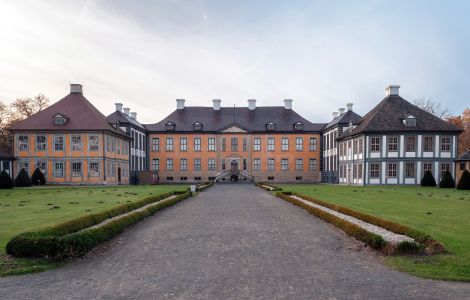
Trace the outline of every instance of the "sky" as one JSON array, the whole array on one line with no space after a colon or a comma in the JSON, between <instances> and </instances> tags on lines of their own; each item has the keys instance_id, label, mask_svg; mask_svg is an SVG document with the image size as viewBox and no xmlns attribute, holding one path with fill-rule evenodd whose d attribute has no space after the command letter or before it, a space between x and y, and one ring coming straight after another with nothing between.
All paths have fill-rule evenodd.
<instances>
[{"instance_id":1,"label":"sky","mask_svg":"<svg viewBox=\"0 0 470 300\"><path fill-rule=\"evenodd\" d=\"M258 106L283 105L283 99L293 99L293 108L312 122L329 122L332 112L352 101L355 111L364 114L375 106L385 95L385 86L392 84L401 85L400 95L411 102L421 98L430 98L457 114L470 105L469 89L470 85L470 1L305 1L185 0L149 1L117 0L113 1L81 0L42 1L0 0L0 102L9 103L17 98L31 97L43 92L54 103L69 94L69 83L82 83L85 97L106 115L114 112L114 103L119 102L137 113L138 120L145 124L158 122L176 108L176 98L185 99L188 106L212 106L212 99L222 99L222 106L247 106L247 99L256 99Z\"/></svg>"}]
</instances>

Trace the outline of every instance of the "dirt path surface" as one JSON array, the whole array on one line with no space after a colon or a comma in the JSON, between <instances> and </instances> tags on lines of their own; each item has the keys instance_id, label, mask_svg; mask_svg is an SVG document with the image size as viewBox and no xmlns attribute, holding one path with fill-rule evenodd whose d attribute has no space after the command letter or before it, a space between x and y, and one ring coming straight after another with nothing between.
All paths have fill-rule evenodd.
<instances>
[{"instance_id":1,"label":"dirt path surface","mask_svg":"<svg viewBox=\"0 0 470 300\"><path fill-rule=\"evenodd\" d=\"M336 228L310 215L303 210L271 195L252 185L217 185L194 197L162 211L132 227L116 238L92 251L86 259L74 261L59 269L37 274L0 278L0 299L226 299L465 299L470 299L470 284L465 283L425 280L395 271L383 265L379 256L375 253L361 248L361 244L347 236Z\"/></svg>"}]
</instances>

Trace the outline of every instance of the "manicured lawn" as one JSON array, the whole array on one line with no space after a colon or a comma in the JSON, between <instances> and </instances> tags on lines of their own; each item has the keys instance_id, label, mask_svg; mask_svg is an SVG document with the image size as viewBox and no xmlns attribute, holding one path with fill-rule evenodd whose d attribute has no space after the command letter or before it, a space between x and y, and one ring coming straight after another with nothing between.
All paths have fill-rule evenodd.
<instances>
[{"instance_id":1,"label":"manicured lawn","mask_svg":"<svg viewBox=\"0 0 470 300\"><path fill-rule=\"evenodd\" d=\"M5 256L5 246L12 237L21 232L35 229L69 220L85 214L98 212L126 203L138 200L153 195L176 190L185 190L187 185L158 185L154 186L119 186L105 187L101 186L93 187L58 187L20 188L9 190L0 190L0 275L18 274L44 270L61 264L42 259L12 259Z\"/></svg>"},{"instance_id":2,"label":"manicured lawn","mask_svg":"<svg viewBox=\"0 0 470 300\"><path fill-rule=\"evenodd\" d=\"M421 277L438 279L470 281L470 191L461 191L454 189L444 189L403 186L385 186L363 187L328 185L291 184L293 185L279 185L285 191L295 191L328 202L333 203L409 226L426 233L444 244L451 253L447 254L425 257L411 257L403 256L387 258L387 264L399 269Z\"/></svg>"}]
</instances>

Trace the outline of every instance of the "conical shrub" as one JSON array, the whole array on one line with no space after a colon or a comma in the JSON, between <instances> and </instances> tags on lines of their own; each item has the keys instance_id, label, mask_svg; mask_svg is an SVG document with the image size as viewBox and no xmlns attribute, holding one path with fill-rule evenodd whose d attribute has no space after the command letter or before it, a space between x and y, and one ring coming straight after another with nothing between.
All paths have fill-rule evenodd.
<instances>
[{"instance_id":1,"label":"conical shrub","mask_svg":"<svg viewBox=\"0 0 470 300\"><path fill-rule=\"evenodd\" d=\"M32 186L31 179L28 174L26 170L23 167L19 173L15 180L15 186L18 187L28 187Z\"/></svg>"},{"instance_id":2,"label":"conical shrub","mask_svg":"<svg viewBox=\"0 0 470 300\"><path fill-rule=\"evenodd\" d=\"M427 170L429 171L426 171L421 181L421 186L429 186L436 187L436 181L431 171Z\"/></svg>"},{"instance_id":3,"label":"conical shrub","mask_svg":"<svg viewBox=\"0 0 470 300\"><path fill-rule=\"evenodd\" d=\"M36 168L31 177L32 184L35 185L44 185L46 182L45 176L39 168Z\"/></svg>"},{"instance_id":4,"label":"conical shrub","mask_svg":"<svg viewBox=\"0 0 470 300\"><path fill-rule=\"evenodd\" d=\"M1 172L0 173L0 189L9 189L13 188L13 181L9 174L4 170Z\"/></svg>"},{"instance_id":5,"label":"conical shrub","mask_svg":"<svg viewBox=\"0 0 470 300\"><path fill-rule=\"evenodd\" d=\"M443 176L439 184L439 187L442 188L455 188L455 182L453 178L452 177L451 173L448 171L446 171Z\"/></svg>"},{"instance_id":6,"label":"conical shrub","mask_svg":"<svg viewBox=\"0 0 470 300\"><path fill-rule=\"evenodd\" d=\"M464 171L461 176L458 183L457 188L461 190L470 190L470 173L468 170L464 170Z\"/></svg>"}]
</instances>

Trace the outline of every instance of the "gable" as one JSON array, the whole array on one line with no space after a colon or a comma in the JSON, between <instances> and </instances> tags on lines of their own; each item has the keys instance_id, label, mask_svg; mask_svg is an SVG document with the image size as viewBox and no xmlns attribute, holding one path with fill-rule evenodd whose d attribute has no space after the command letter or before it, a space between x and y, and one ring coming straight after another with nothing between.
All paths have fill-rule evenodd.
<instances>
[{"instance_id":1,"label":"gable","mask_svg":"<svg viewBox=\"0 0 470 300\"><path fill-rule=\"evenodd\" d=\"M222 131L222 132L227 133L244 133L248 132L244 130L239 127L234 125L235 126L232 126Z\"/></svg>"}]
</instances>

